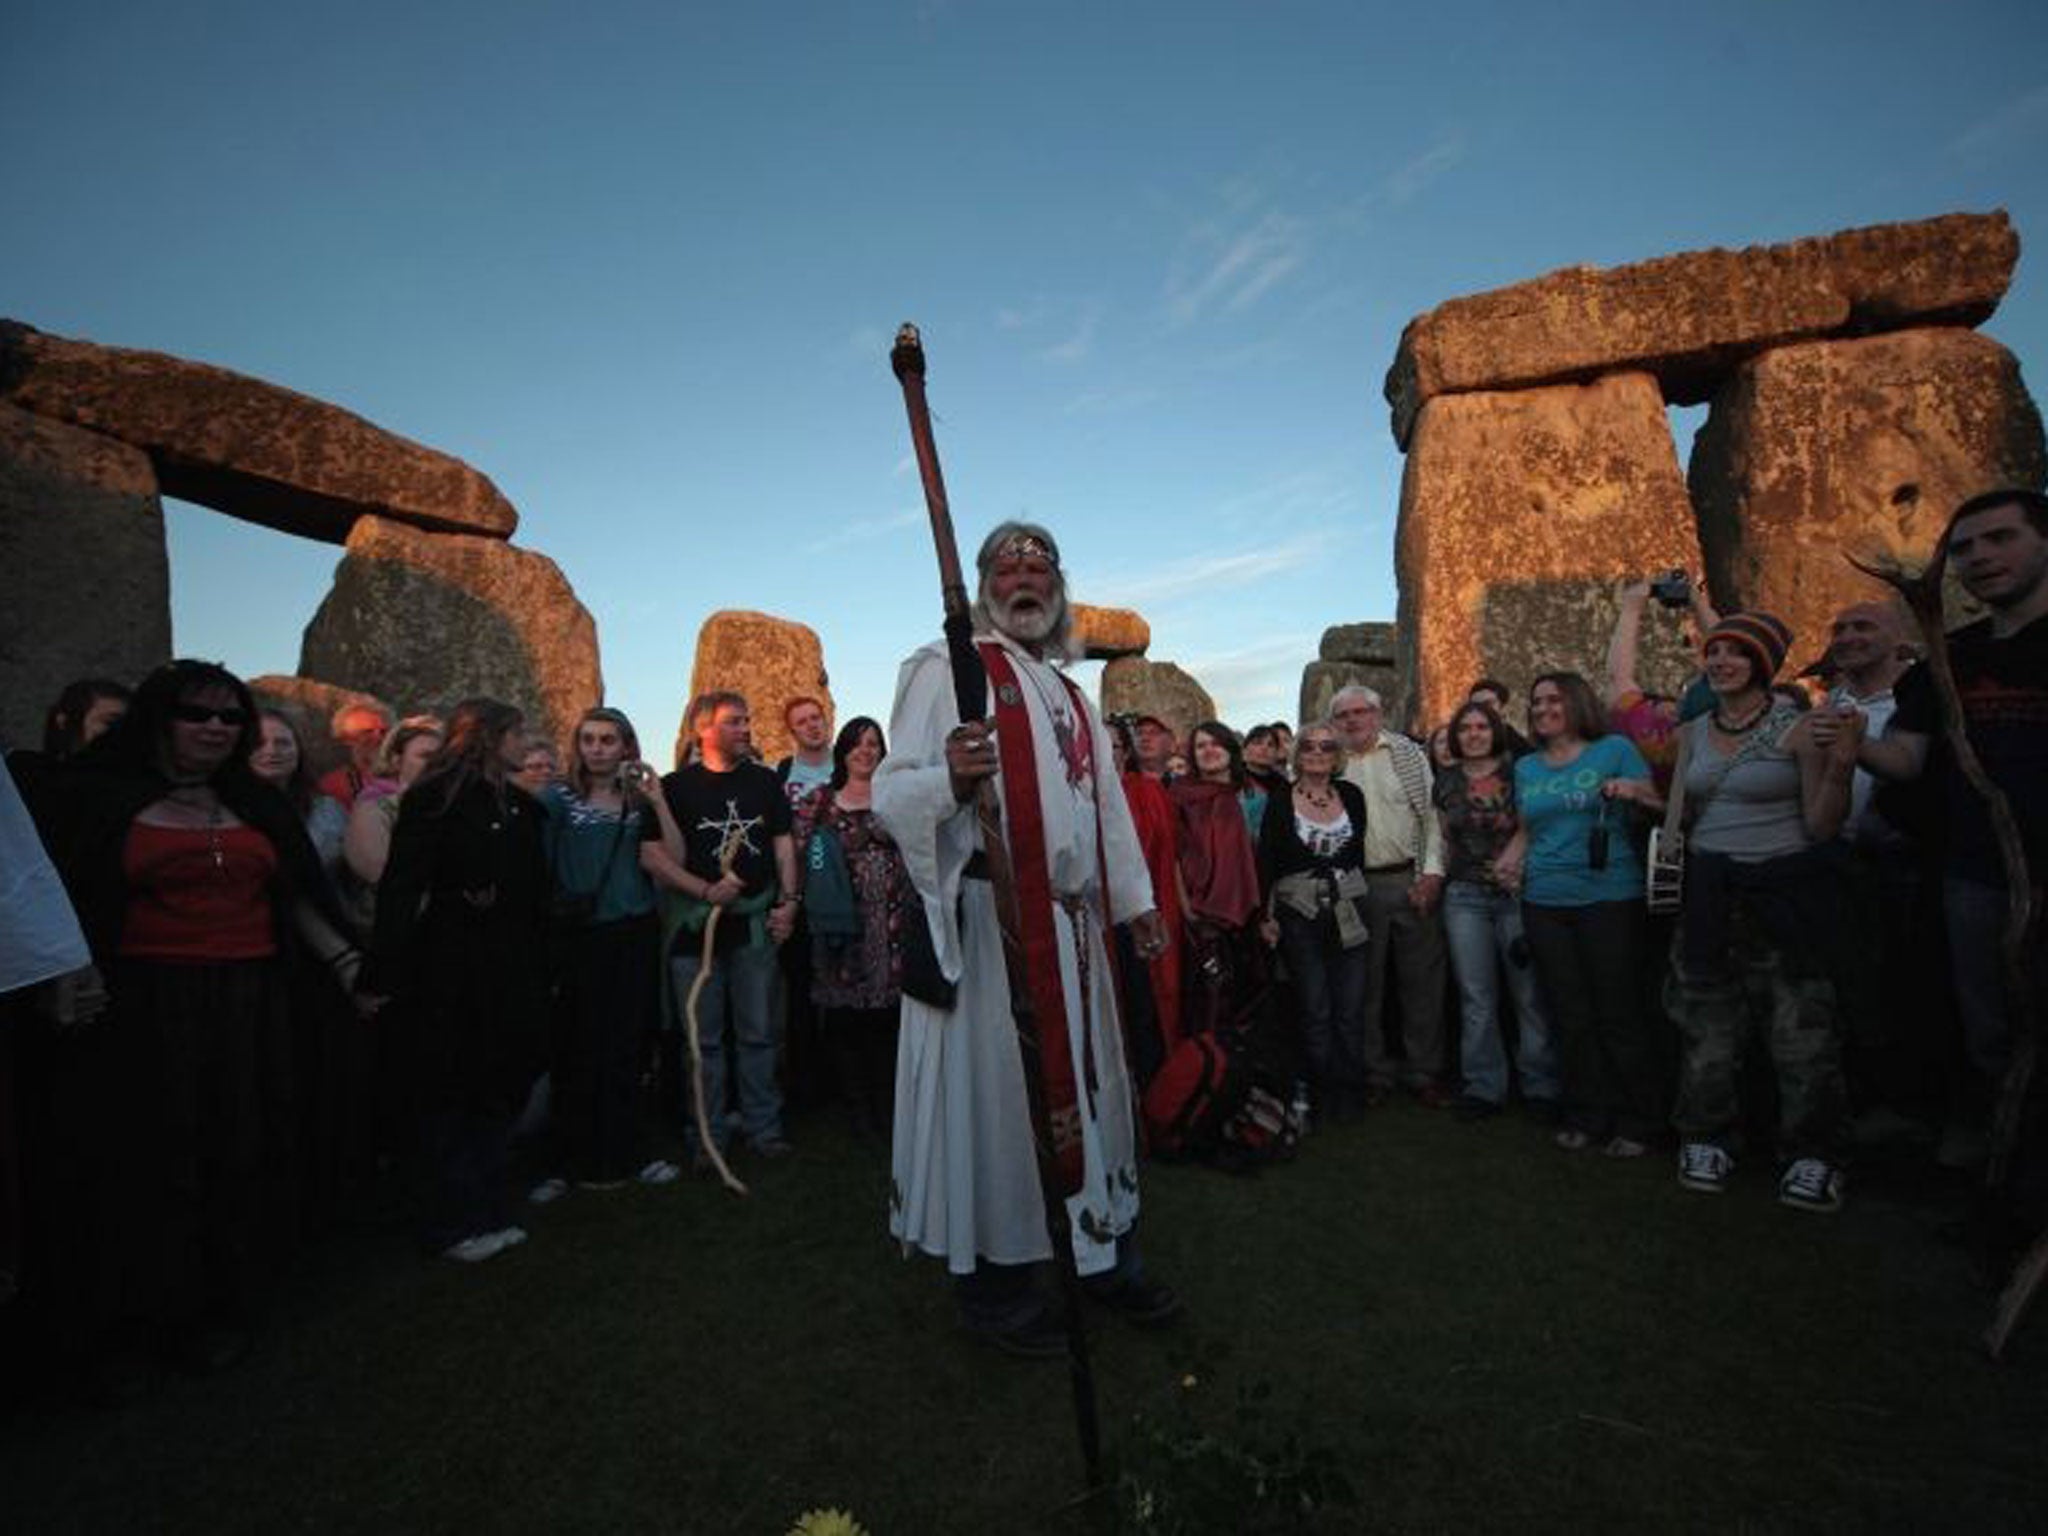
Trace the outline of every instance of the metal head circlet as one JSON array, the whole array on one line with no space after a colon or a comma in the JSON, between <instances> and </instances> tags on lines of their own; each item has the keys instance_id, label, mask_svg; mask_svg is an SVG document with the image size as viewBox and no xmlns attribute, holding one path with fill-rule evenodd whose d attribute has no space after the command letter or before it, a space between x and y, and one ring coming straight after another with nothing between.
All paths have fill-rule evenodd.
<instances>
[{"instance_id":1,"label":"metal head circlet","mask_svg":"<svg viewBox=\"0 0 2048 1536\"><path fill-rule=\"evenodd\" d=\"M992 561L1027 559L1041 559L1056 570L1060 566L1057 552L1044 540L1032 534L1019 532L1003 540L992 553Z\"/></svg>"}]
</instances>

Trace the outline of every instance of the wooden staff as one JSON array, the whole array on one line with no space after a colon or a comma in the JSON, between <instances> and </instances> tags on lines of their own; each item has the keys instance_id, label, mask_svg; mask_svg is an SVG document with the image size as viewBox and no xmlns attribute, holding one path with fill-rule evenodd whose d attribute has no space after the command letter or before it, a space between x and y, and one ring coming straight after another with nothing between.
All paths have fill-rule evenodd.
<instances>
[{"instance_id":1,"label":"wooden staff","mask_svg":"<svg viewBox=\"0 0 2048 1536\"><path fill-rule=\"evenodd\" d=\"M1015 881L993 779L982 779L976 791L976 814L1002 945L1012 1018L1022 1065L1046 1226L1060 1280L1077 1431L1090 1491L1101 1484L1099 1417L1082 1313L1082 1301L1071 1230L1043 1086L1041 1041L1031 995ZM962 722L983 720L987 706L987 676L972 637L972 618L925 394L925 360L917 327L906 323L899 329L890 362L903 391L915 453L929 513L941 581L944 624L959 716Z\"/></svg>"},{"instance_id":2,"label":"wooden staff","mask_svg":"<svg viewBox=\"0 0 2048 1536\"><path fill-rule=\"evenodd\" d=\"M2008 797L1988 774L1967 733L1967 722L1944 627L1942 588L1947 553L1945 538L1922 573L1912 576L1895 561L1850 559L1852 564L1898 591L1921 626L1927 649L1926 660L1940 706L1945 737L1958 772L1986 808L2007 886L2007 908L2001 930L2001 973L2011 1030L2011 1053L1993 1119L1985 1181L1989 1189L2006 1182L2040 1047L2034 990L2029 968L2028 940L2035 923L2032 882L2023 837ZM2016 1266L1983 1338L1989 1354L1998 1359L2033 1296L2048 1277L2048 1232L2038 1237Z\"/></svg>"},{"instance_id":3,"label":"wooden staff","mask_svg":"<svg viewBox=\"0 0 2048 1536\"><path fill-rule=\"evenodd\" d=\"M700 997L710 978L714 962L714 945L723 907L713 903L707 917L701 942L699 966L685 999L686 1035L690 1056L693 1109L701 1147L726 1187L741 1196L749 1193L747 1186L733 1174L711 1129L702 1069L701 1028L698 1009ZM730 874L744 836L737 829L727 836L720 848L719 875L721 879Z\"/></svg>"}]
</instances>

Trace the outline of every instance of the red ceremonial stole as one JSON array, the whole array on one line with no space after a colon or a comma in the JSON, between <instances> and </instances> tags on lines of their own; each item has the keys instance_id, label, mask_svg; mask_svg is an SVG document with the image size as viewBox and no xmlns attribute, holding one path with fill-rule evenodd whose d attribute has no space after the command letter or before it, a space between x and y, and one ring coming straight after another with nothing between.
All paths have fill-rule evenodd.
<instances>
[{"instance_id":1,"label":"red ceremonial stole","mask_svg":"<svg viewBox=\"0 0 2048 1536\"><path fill-rule=\"evenodd\" d=\"M1083 1182L1083 1149L1079 1106L1080 1074L1071 1050L1033 731L1015 667L1001 645L977 642L992 687L1003 794L1005 832L1015 884L1032 1013L1039 1042L1041 1083L1063 1195L1078 1194ZM1071 774L1087 774L1092 782L1096 801L1098 870L1102 901L1109 903L1101 840L1101 778L1095 767L1092 736L1079 689L1062 674L1075 724L1072 738L1061 732L1058 746ZM1085 979L1089 959L1081 956Z\"/></svg>"}]
</instances>

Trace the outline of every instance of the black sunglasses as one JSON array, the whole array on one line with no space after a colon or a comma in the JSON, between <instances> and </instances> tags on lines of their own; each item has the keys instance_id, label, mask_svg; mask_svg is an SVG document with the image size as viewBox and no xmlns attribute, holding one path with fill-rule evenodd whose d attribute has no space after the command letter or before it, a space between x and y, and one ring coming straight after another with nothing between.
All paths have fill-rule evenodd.
<instances>
[{"instance_id":1,"label":"black sunglasses","mask_svg":"<svg viewBox=\"0 0 2048 1536\"><path fill-rule=\"evenodd\" d=\"M217 708L193 703L179 703L172 706L170 713L172 719L181 723L198 725L217 720L224 725L235 728L245 725L249 718L247 712L238 707Z\"/></svg>"},{"instance_id":2,"label":"black sunglasses","mask_svg":"<svg viewBox=\"0 0 2048 1536\"><path fill-rule=\"evenodd\" d=\"M1337 744L1332 741L1316 740L1305 740L1298 743L1298 750L1302 752L1334 752L1338 750Z\"/></svg>"}]
</instances>

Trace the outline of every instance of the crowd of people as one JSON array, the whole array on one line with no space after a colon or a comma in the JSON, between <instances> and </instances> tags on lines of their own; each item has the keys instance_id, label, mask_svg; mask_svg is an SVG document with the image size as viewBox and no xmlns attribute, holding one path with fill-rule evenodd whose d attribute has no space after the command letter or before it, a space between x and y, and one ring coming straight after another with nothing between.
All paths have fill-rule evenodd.
<instances>
[{"instance_id":1,"label":"crowd of people","mask_svg":"<svg viewBox=\"0 0 2048 1536\"><path fill-rule=\"evenodd\" d=\"M1560 667L1537 676L1518 719L1507 687L1485 679L1433 730L1397 732L1375 690L1352 685L1299 727L1098 716L1062 670L1068 613L1056 546L1043 528L1006 523L981 549L977 635L990 708L963 722L956 658L934 645L907 663L890 726L789 700L790 757L762 762L743 695L712 690L689 704L685 760L659 775L619 710L588 710L558 755L508 703L475 697L438 716L351 702L314 730L215 664L177 660L129 687L82 680L50 707L42 750L11 753L1 816L15 904L0 968L0 1297L37 1311L38 1336L97 1389L119 1394L145 1348L218 1369L245 1349L276 1260L306 1236L402 1186L426 1252L476 1264L526 1240L524 1206L788 1155L791 1117L836 1101L859 1142L890 1147L892 1233L948 1262L968 1327L1015 1354L1055 1353L1063 1331L1034 1273L1057 1252L1095 1298L1139 1324L1171 1319L1179 1300L1145 1269L1135 1241L1141 1121L1184 1150L1224 1151L1237 1121L1190 1142L1184 1102L1161 1103L1180 1052L1224 1053L1284 1102L1283 1143L1359 1120L1398 1094L1472 1122L1525 1113L1564 1151L1626 1160L1666 1152L1685 1190L1722 1192L1739 1159L1769 1160L1786 1207L1839 1210L1858 1145L1891 1139L1963 1169L1981 1164L2015 1029L1999 940L2008 889L1999 826L1967 781L1955 727L2011 807L2035 881L2048 865L2048 498L2001 490L1964 504L1945 535L1950 567L1988 615L1947 638L1959 712L1951 714L1898 606L1872 600L1840 613L1817 665L1789 678L1796 638L1768 612L1719 612L1684 578L1624 581L1604 678ZM1698 639L1699 675L1675 698L1639 686L1637 639L1652 601L1685 611ZM2016 1164L2022 1224L2042 1194L2037 1120ZM1027 1003L1039 1057L1020 1058L1009 1017ZM988 816L1005 827L1005 870L991 870Z\"/></svg>"}]
</instances>

